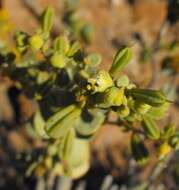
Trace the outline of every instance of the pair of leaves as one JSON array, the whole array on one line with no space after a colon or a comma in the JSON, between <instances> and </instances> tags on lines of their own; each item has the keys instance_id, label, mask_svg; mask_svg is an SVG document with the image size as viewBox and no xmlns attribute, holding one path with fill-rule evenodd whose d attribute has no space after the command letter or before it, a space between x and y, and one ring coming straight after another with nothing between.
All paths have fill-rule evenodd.
<instances>
[{"instance_id":1,"label":"pair of leaves","mask_svg":"<svg viewBox=\"0 0 179 190\"><path fill-rule=\"evenodd\" d=\"M56 139L61 138L73 127L76 120L80 115L81 113L81 109L76 107L75 105L71 105L58 111L47 120L45 128L46 131L49 136Z\"/></svg>"},{"instance_id":2,"label":"pair of leaves","mask_svg":"<svg viewBox=\"0 0 179 190\"><path fill-rule=\"evenodd\" d=\"M122 50L120 50L118 51L114 59L111 67L109 73L110 71L110 74L114 77L128 64L132 57L132 52L130 48L126 48Z\"/></svg>"}]
</instances>

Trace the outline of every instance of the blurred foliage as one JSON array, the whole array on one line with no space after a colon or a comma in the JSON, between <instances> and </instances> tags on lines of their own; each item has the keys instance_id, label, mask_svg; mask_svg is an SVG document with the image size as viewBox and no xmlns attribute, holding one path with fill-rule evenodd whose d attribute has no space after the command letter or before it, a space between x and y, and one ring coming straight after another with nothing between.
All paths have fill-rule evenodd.
<instances>
[{"instance_id":1,"label":"blurred foliage","mask_svg":"<svg viewBox=\"0 0 179 190\"><path fill-rule=\"evenodd\" d=\"M159 57L161 51L165 50L165 55L162 61L156 64L160 67L157 75L162 75L168 79L166 83L162 85L162 91L144 89L140 89L137 85L132 83L128 76L123 74L121 71L130 61L132 56L131 48L120 49L115 55L110 71L98 70L98 66L102 61L102 56L97 53L87 53L76 40L77 38L81 42L90 43L92 39L93 27L89 24L87 24L78 11L79 0L65 0L66 11L64 19L65 32L54 39L50 32L52 25L53 10L49 9L44 12L41 17L41 27L31 35L21 31L17 32L14 36L16 44L4 44L0 54L1 64L1 75L10 77L13 81L14 86L21 92L38 103L38 108L34 114L31 121L22 125L16 126L24 128L28 134L28 140L41 144L42 148L25 151L25 155L21 154L17 156L17 160L13 160L13 155L18 154L14 152L8 155L9 148L6 150L5 144L1 144L3 148L3 155L7 154L7 164L3 166L0 171L8 169L1 176L4 184L8 184L9 180L5 181L6 176L11 174L11 170L17 170L19 178L23 179L22 168L18 171L20 165L27 167L26 176L37 177L37 185L36 189L54 189L45 187L50 179L51 174L57 176L61 177L55 178L53 182L56 189L65 189L73 183L72 189L79 189L84 190L93 187L92 183L89 178L98 182L98 189L114 190L115 189L127 190L154 189L158 190L165 189L171 185L163 184L163 178L165 178L164 183L170 182L178 184L178 152L174 153L173 151L178 149L178 132L175 126L171 123L167 124L166 119L167 112L170 102L177 100L177 85L173 82L178 73L178 43L176 39L165 45L161 39L158 49ZM91 157L89 144L103 124L109 124L114 124L122 129L125 133L129 132L131 136L130 144L129 145L130 149L125 150L128 158L129 164L126 168L127 174L120 179L110 175L100 174L97 170L97 175L103 175L104 179L94 179L94 174L87 173L87 177L72 181L68 178L62 177L64 175L74 179L79 178L85 174L90 168ZM156 180L140 180L140 176L141 169L149 167L157 156L158 159L157 168L162 162L165 166L164 172L161 171L162 180L154 175ZM154 51L153 47L142 42L139 63L149 63L153 58ZM6 37L2 38L3 44L7 43L7 39L12 28L5 32ZM171 156L173 152L172 162L167 163L167 158ZM165 125L160 127L160 120L164 118ZM111 114L115 116L115 121L109 119ZM6 163L4 156L1 159L2 163ZM20 188L24 183L17 181ZM8 128L8 127L2 124L2 128ZM135 1L128 1L132 5ZM134 165L133 157L137 161ZM3 23L6 27L7 20ZM169 21L173 24L177 21ZM170 20L174 17L170 15ZM120 154L123 152L119 149ZM87 26L84 30L83 26ZM21 133L18 129L17 133ZM159 181L159 185L155 183Z\"/></svg>"},{"instance_id":2,"label":"blurred foliage","mask_svg":"<svg viewBox=\"0 0 179 190\"><path fill-rule=\"evenodd\" d=\"M2 75L10 77L16 87L23 92L26 96L35 100L38 104L38 108L34 115L30 126L27 127L31 138L42 140L44 143L43 151L34 159L30 158L31 163L26 173L29 176L32 172L37 176L43 176L50 172L56 175L64 175L73 178L78 178L86 173L90 166L90 141L101 127L103 123L110 123L109 117L112 112L116 115L116 119L115 124L123 129L127 132L131 132L131 151L138 164L142 166L148 163L151 156L146 145L147 141L154 142L157 146L155 153L159 160L165 160L171 151L178 149L179 137L175 132L176 130L174 124L167 124L163 129L158 125L157 120L164 117L169 107L170 101L162 91L147 89L142 89L133 84L127 76L122 74L122 70L130 61L132 57L132 53L131 49L127 47L117 52L113 60L111 68L107 71L98 69L98 65L102 62L102 57L97 53L88 54L77 41L70 41L66 35L60 35L53 40L50 35L53 24L53 8L47 8L43 13L41 17L41 25L34 34L28 34L22 31L16 32L15 36L16 50L10 47L6 52L1 51L0 58L0 70ZM136 127L135 123L140 124L140 128ZM69 5L72 1L67 1ZM84 29L88 34L88 29Z\"/></svg>"},{"instance_id":3,"label":"blurred foliage","mask_svg":"<svg viewBox=\"0 0 179 190\"><path fill-rule=\"evenodd\" d=\"M79 3L80 5L80 0L64 0L65 11L64 13L63 20L65 27L66 32L73 38L76 38L88 44L91 43L92 39L93 39L94 27L89 23L84 20L86 19L83 19L83 15L80 15L80 12L78 11Z\"/></svg>"}]
</instances>

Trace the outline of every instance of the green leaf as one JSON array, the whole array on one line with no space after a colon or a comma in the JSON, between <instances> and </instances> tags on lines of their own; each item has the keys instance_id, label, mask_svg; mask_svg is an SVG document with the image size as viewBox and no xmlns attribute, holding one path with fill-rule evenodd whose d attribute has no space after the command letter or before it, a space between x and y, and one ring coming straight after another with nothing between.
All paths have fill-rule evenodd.
<instances>
[{"instance_id":1,"label":"green leaf","mask_svg":"<svg viewBox=\"0 0 179 190\"><path fill-rule=\"evenodd\" d=\"M74 42L71 46L69 50L67 55L70 57L73 56L77 51L78 53L78 49L79 51L81 47L79 43L80 42Z\"/></svg>"},{"instance_id":2,"label":"green leaf","mask_svg":"<svg viewBox=\"0 0 179 190\"><path fill-rule=\"evenodd\" d=\"M66 54L69 50L70 46L68 39L64 36L60 36L56 38L54 42L54 46L53 44L54 48L54 50L57 51L62 54Z\"/></svg>"},{"instance_id":3,"label":"green leaf","mask_svg":"<svg viewBox=\"0 0 179 190\"><path fill-rule=\"evenodd\" d=\"M50 62L53 67L61 69L65 67L66 65L65 56L62 54L58 52L54 52L54 53L50 58Z\"/></svg>"},{"instance_id":4,"label":"green leaf","mask_svg":"<svg viewBox=\"0 0 179 190\"><path fill-rule=\"evenodd\" d=\"M156 140L160 138L160 130L158 126L155 121L151 118L146 116L143 116L142 126L146 135L149 139Z\"/></svg>"},{"instance_id":5,"label":"green leaf","mask_svg":"<svg viewBox=\"0 0 179 190\"><path fill-rule=\"evenodd\" d=\"M110 74L113 76L117 75L124 67L128 64L132 57L132 52L130 48L125 48L125 49L118 51L114 58L113 63L110 70Z\"/></svg>"},{"instance_id":6,"label":"green leaf","mask_svg":"<svg viewBox=\"0 0 179 190\"><path fill-rule=\"evenodd\" d=\"M73 142L73 144L72 149L68 158L65 163L66 164L65 166L66 168L65 175L70 177L74 179L78 178L85 174L88 170L90 165L90 149L89 142L78 138L75 138Z\"/></svg>"},{"instance_id":7,"label":"green leaf","mask_svg":"<svg viewBox=\"0 0 179 190\"><path fill-rule=\"evenodd\" d=\"M173 124L169 124L165 126L163 131L162 138L164 139L168 139L174 135L176 131L176 126Z\"/></svg>"},{"instance_id":8,"label":"green leaf","mask_svg":"<svg viewBox=\"0 0 179 190\"><path fill-rule=\"evenodd\" d=\"M145 114L148 116L156 120L163 118L166 114L169 106L170 104L167 102L162 105L158 107L151 107L147 113Z\"/></svg>"},{"instance_id":9,"label":"green leaf","mask_svg":"<svg viewBox=\"0 0 179 190\"><path fill-rule=\"evenodd\" d=\"M54 12L53 8L49 7L47 8L46 8L42 15L41 22L42 26L42 30L45 32L50 32L51 29L53 24L53 20Z\"/></svg>"},{"instance_id":10,"label":"green leaf","mask_svg":"<svg viewBox=\"0 0 179 190\"><path fill-rule=\"evenodd\" d=\"M35 131L39 137L45 138L49 138L45 130L45 122L41 114L40 110L36 111L36 112L33 119L33 126L34 124Z\"/></svg>"},{"instance_id":11,"label":"green leaf","mask_svg":"<svg viewBox=\"0 0 179 190\"><path fill-rule=\"evenodd\" d=\"M155 107L160 106L164 104L168 101L164 93L158 90L144 89L135 88L131 89L127 91L129 95L130 95L134 98L140 101Z\"/></svg>"},{"instance_id":12,"label":"green leaf","mask_svg":"<svg viewBox=\"0 0 179 190\"><path fill-rule=\"evenodd\" d=\"M93 35L94 30L91 24L86 24L82 27L81 34L81 35L83 39L86 43L90 43L92 41Z\"/></svg>"},{"instance_id":13,"label":"green leaf","mask_svg":"<svg viewBox=\"0 0 179 190\"><path fill-rule=\"evenodd\" d=\"M71 128L63 138L61 142L60 141L59 152L59 156L61 160L67 160L69 156L71 153L72 149L75 136L75 132L73 128Z\"/></svg>"},{"instance_id":14,"label":"green leaf","mask_svg":"<svg viewBox=\"0 0 179 190\"><path fill-rule=\"evenodd\" d=\"M54 121L51 117L49 123L47 120L46 128L47 134L51 137L55 139L62 138L74 125L76 121L80 115L81 111L82 110L76 107L75 108L71 110L68 107L63 109L59 112L60 117L54 117ZM69 109L67 113L67 108Z\"/></svg>"},{"instance_id":15,"label":"green leaf","mask_svg":"<svg viewBox=\"0 0 179 190\"><path fill-rule=\"evenodd\" d=\"M105 117L103 113L98 109L94 109L86 111L82 112L81 116L77 122L75 126L75 129L77 133L81 138L88 139L99 129L104 121Z\"/></svg>"},{"instance_id":16,"label":"green leaf","mask_svg":"<svg viewBox=\"0 0 179 190\"><path fill-rule=\"evenodd\" d=\"M49 118L46 123L46 128L47 130L54 126L57 122L70 113L75 109L75 105L70 105L64 108L62 108L55 113L50 117Z\"/></svg>"}]
</instances>

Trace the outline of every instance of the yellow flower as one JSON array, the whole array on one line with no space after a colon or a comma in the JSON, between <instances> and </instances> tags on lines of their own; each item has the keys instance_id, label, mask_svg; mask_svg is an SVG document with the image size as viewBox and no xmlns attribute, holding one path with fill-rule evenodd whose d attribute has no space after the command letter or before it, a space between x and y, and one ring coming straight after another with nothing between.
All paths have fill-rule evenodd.
<instances>
[{"instance_id":1,"label":"yellow flower","mask_svg":"<svg viewBox=\"0 0 179 190\"><path fill-rule=\"evenodd\" d=\"M37 34L34 35L29 38L29 44L32 49L36 51L38 51L41 47L42 49L42 47L44 43L44 41L41 35Z\"/></svg>"},{"instance_id":2,"label":"yellow flower","mask_svg":"<svg viewBox=\"0 0 179 190\"><path fill-rule=\"evenodd\" d=\"M170 153L172 148L171 147L167 142L164 142L164 143L160 145L158 149L158 153L159 157L164 157Z\"/></svg>"}]
</instances>

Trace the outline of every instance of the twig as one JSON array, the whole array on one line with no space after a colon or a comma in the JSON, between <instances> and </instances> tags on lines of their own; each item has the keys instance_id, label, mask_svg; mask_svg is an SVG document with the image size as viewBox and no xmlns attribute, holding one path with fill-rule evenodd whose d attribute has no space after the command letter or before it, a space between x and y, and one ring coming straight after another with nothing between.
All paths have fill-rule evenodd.
<instances>
[{"instance_id":1,"label":"twig","mask_svg":"<svg viewBox=\"0 0 179 190\"><path fill-rule=\"evenodd\" d=\"M163 170L167 167L167 163L170 161L171 157L171 155L167 157L166 160L161 160L158 162L157 163L155 167L154 167L152 172L151 172L152 174L147 183L147 185L146 190L154 190L158 189L156 187L156 182L160 177L162 174Z\"/></svg>"},{"instance_id":2,"label":"twig","mask_svg":"<svg viewBox=\"0 0 179 190\"><path fill-rule=\"evenodd\" d=\"M128 125L126 122L122 121L118 122L120 121L108 121L108 120L104 123L106 124L119 126L120 125ZM144 131L143 131L139 129L137 129L133 127L129 128L129 130L135 132L133 133L138 133L144 135L145 137L145 135Z\"/></svg>"}]
</instances>

